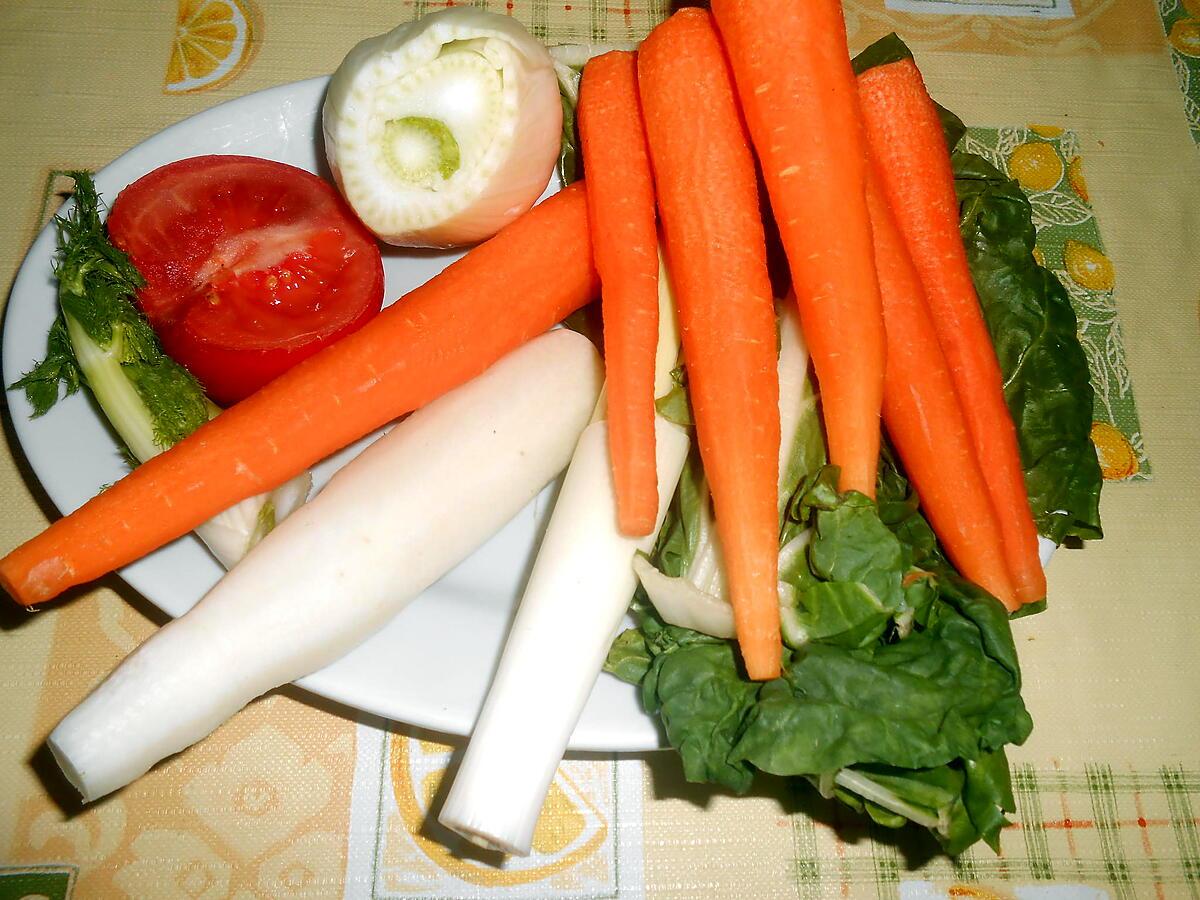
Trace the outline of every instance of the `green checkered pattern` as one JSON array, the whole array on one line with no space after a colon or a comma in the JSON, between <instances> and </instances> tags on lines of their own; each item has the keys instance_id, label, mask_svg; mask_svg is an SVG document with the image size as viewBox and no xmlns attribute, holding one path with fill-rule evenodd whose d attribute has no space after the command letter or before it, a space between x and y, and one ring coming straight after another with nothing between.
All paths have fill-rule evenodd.
<instances>
[{"instance_id":1,"label":"green checkered pattern","mask_svg":"<svg viewBox=\"0 0 1200 900\"><path fill-rule=\"evenodd\" d=\"M1003 833L1001 855L979 845L953 861L938 856L933 839L912 829L894 832L848 816L840 818L838 806L805 796L797 801L802 807L793 818L796 857L795 876L798 895L806 900L832 896L896 898L902 881L929 881L944 889L957 885L988 887L1002 891L1048 883L1082 884L1104 889L1114 898L1200 898L1200 831L1196 814L1200 803L1200 772L1170 765L1153 772L1115 772L1106 764L1091 764L1080 771L1045 770L1026 764L1013 767L1013 783L1018 809L1012 826Z\"/></svg>"},{"instance_id":2,"label":"green checkered pattern","mask_svg":"<svg viewBox=\"0 0 1200 900\"><path fill-rule=\"evenodd\" d=\"M670 6L670 0L643 0L639 2L594 3L587 0L451 0L406 0L405 5L413 10L413 17L448 6L470 6L491 11L511 14L525 24L535 36L547 43L614 42L641 41L653 26L665 17Z\"/></svg>"}]
</instances>

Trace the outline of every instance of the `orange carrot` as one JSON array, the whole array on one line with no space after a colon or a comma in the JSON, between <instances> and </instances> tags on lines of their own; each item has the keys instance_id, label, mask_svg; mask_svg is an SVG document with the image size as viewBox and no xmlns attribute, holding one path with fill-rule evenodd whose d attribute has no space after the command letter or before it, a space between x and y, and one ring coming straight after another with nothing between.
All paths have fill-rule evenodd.
<instances>
[{"instance_id":1,"label":"orange carrot","mask_svg":"<svg viewBox=\"0 0 1200 900\"><path fill-rule=\"evenodd\" d=\"M943 351L950 366L975 451L999 520L1009 567L1020 603L1032 603L1046 598L1046 582L1038 554L1037 532L1028 501L1015 428L1003 394L1002 374L973 283L959 229L959 207L955 193L952 166L937 112L915 64L909 59L867 70L859 78L859 91L870 144L879 161L883 186L923 283Z\"/></svg>"},{"instance_id":2,"label":"orange carrot","mask_svg":"<svg viewBox=\"0 0 1200 900\"><path fill-rule=\"evenodd\" d=\"M675 284L684 354L700 452L712 494L718 530L726 563L738 640L749 677L762 680L778 676L781 660L777 567L778 546L776 492L780 435L775 320L753 158L739 115L732 80L710 15L691 7L678 12L652 32L639 50L639 80L646 130L655 177L667 259Z\"/></svg>"},{"instance_id":3,"label":"orange carrot","mask_svg":"<svg viewBox=\"0 0 1200 900\"><path fill-rule=\"evenodd\" d=\"M595 296L598 289L589 240L585 191L581 182L544 202L380 314L360 330L321 351L205 425L0 560L0 585L23 606L50 600L69 587L89 581L141 557L243 499L278 486L336 450L476 376L502 356L548 328Z\"/></svg>"},{"instance_id":4,"label":"orange carrot","mask_svg":"<svg viewBox=\"0 0 1200 900\"><path fill-rule=\"evenodd\" d=\"M791 272L803 329L821 389L831 462L841 467L839 487L874 497L880 436L880 421L885 361L885 337L864 189L867 149L848 52L840 0L806 0L784 3L773 0L713 0L711 7L728 54Z\"/></svg>"},{"instance_id":5,"label":"orange carrot","mask_svg":"<svg viewBox=\"0 0 1200 900\"><path fill-rule=\"evenodd\" d=\"M872 174L868 179L867 196L872 221L876 264L882 299L887 338L887 355L883 402L883 421L908 475L917 490L923 510L951 561L965 576L997 597L1010 611L1018 608L998 521L969 436L949 368L939 344L923 286L877 178Z\"/></svg>"},{"instance_id":6,"label":"orange carrot","mask_svg":"<svg viewBox=\"0 0 1200 900\"><path fill-rule=\"evenodd\" d=\"M614 51L590 60L583 71L579 94L578 119L585 170L587 175L589 224L596 267L601 279L608 408L608 433L620 532L629 535L647 535L654 527L658 508L654 418L654 372L658 327L658 264L654 189L638 96L636 57L632 52Z\"/></svg>"}]
</instances>

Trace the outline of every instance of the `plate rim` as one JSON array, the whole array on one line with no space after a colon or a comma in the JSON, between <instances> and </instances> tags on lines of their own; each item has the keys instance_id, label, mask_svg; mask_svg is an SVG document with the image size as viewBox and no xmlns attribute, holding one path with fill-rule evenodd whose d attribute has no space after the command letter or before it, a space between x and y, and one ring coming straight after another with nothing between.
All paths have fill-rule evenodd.
<instances>
[{"instance_id":1,"label":"plate rim","mask_svg":"<svg viewBox=\"0 0 1200 900\"><path fill-rule=\"evenodd\" d=\"M179 120L151 134L94 171L98 180L127 166L141 171L121 184L122 188L163 162L156 162L148 168L137 165L140 155L152 156L162 144L180 143L179 136L206 125L228 123L231 110L243 105L268 104L278 97L313 90L321 103L331 76L321 75L276 85L227 99ZM17 346L19 337L12 325L17 297L42 289L37 283L48 271L55 244L54 218L66 214L74 205L73 197L64 201L32 240L15 273L4 310L0 347L6 400L10 384L23 374L24 357L31 348ZM356 712L435 732L460 741L468 739L476 716L471 710L438 709L434 706L406 713L402 720L353 694L339 679L329 679L321 669L292 683L302 690ZM668 748L660 721L642 712L635 726L626 732L606 730L595 724L572 734L568 752L640 753ZM21 473L24 480L36 479L36 488L58 513L75 508L73 499L64 496L66 489L42 472L45 467L29 450L38 440L32 436L38 420L28 415L28 404L18 390L18 400L8 400L8 415L15 439L14 456L19 451L29 470ZM177 616L147 589L145 573L137 571L139 564L153 553L112 573L125 587L150 606L173 619ZM110 427L90 396L84 401L105 428ZM194 542L196 553L208 554L201 543L190 533L177 540ZM327 170L322 173L323 155L317 146L317 174L327 178ZM173 154L172 159L183 159L187 155ZM321 112L319 104L316 112L318 123Z\"/></svg>"}]
</instances>

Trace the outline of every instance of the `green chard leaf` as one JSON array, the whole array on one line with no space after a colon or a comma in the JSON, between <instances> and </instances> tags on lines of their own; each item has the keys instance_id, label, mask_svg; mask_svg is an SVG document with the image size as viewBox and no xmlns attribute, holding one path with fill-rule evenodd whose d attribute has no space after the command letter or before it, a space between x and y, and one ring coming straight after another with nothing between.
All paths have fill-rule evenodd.
<instances>
[{"instance_id":1,"label":"green chard leaf","mask_svg":"<svg viewBox=\"0 0 1200 900\"><path fill-rule=\"evenodd\" d=\"M1094 540L1103 536L1098 510L1102 476L1090 435L1094 397L1086 356L1079 341L1077 320L1067 293L1055 275L1037 264L1032 254L1036 237L1029 203L1019 186L978 156L957 152L953 157L962 215L961 226L972 274L1003 373L1005 395L1017 429L1028 495L1040 533L1059 543L1069 536Z\"/></svg>"},{"instance_id":2,"label":"green chard leaf","mask_svg":"<svg viewBox=\"0 0 1200 900\"><path fill-rule=\"evenodd\" d=\"M604 670L622 680L635 685L640 684L648 672L652 658L646 646L645 638L639 628L630 628L621 632L613 642L603 666Z\"/></svg>"},{"instance_id":3,"label":"green chard leaf","mask_svg":"<svg viewBox=\"0 0 1200 900\"><path fill-rule=\"evenodd\" d=\"M562 133L558 166L558 170L563 186L568 185L574 182L581 174L581 154L578 149L579 142L576 127L576 106L564 92L561 96L563 114L562 123Z\"/></svg>"},{"instance_id":4,"label":"green chard leaf","mask_svg":"<svg viewBox=\"0 0 1200 900\"><path fill-rule=\"evenodd\" d=\"M837 775L834 796L888 828L912 821L929 828L950 854L983 839L994 844L1012 805L1002 747L1023 742L1033 726L1020 696L1020 673L1007 615L997 601L956 574L945 561L906 481L885 451L879 477L879 506L860 494L836 492L837 469L825 466L806 478L788 506L786 530L810 529L809 545L781 576L796 588L795 617L805 637L796 649L785 648L782 677L764 684L747 680L734 643L663 623L640 591L633 608L639 627L621 635L610 653L607 669L641 685L643 706L662 720L670 743L680 751L686 778L746 791L757 770L819 782ZM698 455L688 465L653 560L671 574L685 573L694 549L686 538L699 501L707 502Z\"/></svg>"},{"instance_id":5,"label":"green chard leaf","mask_svg":"<svg viewBox=\"0 0 1200 900\"><path fill-rule=\"evenodd\" d=\"M671 371L672 385L670 391L655 400L656 411L667 420L684 428L692 428L693 422L690 401L686 385L686 370L682 367L678 367Z\"/></svg>"}]
</instances>

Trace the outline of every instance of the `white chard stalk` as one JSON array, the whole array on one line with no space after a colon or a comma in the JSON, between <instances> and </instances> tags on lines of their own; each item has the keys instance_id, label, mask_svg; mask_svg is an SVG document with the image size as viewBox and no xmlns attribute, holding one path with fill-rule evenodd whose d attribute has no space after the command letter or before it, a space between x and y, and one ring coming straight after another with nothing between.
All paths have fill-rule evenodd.
<instances>
[{"instance_id":1,"label":"white chard stalk","mask_svg":"<svg viewBox=\"0 0 1200 900\"><path fill-rule=\"evenodd\" d=\"M565 467L599 395L603 377L599 356L587 338L563 329L541 336L498 362L482 375L409 416L340 471L319 494L271 532L188 613L163 627L130 656L50 733L49 746L70 781L89 802L140 777L158 761L199 741L258 695L330 664L370 636L430 585L495 533Z\"/></svg>"},{"instance_id":2,"label":"white chard stalk","mask_svg":"<svg viewBox=\"0 0 1200 900\"><path fill-rule=\"evenodd\" d=\"M546 48L512 17L456 6L426 16L355 46L333 75L322 112L326 154L338 186L359 217L382 241L405 246L450 247L480 242L531 207L546 188L560 150L562 110L555 66Z\"/></svg>"},{"instance_id":3,"label":"white chard stalk","mask_svg":"<svg viewBox=\"0 0 1200 900\"><path fill-rule=\"evenodd\" d=\"M659 505L655 528L648 537L628 537L619 532L606 422L597 420L587 428L572 459L490 689L459 770L439 816L439 822L479 845L526 856L552 779L635 590L634 558L652 549L688 453L689 439L685 430L656 415L655 426ZM664 266L660 265L660 327L655 395L669 391L679 345L674 306Z\"/></svg>"},{"instance_id":4,"label":"white chard stalk","mask_svg":"<svg viewBox=\"0 0 1200 900\"><path fill-rule=\"evenodd\" d=\"M667 576L643 556L634 561L636 574L650 601L666 623L722 638L733 639L736 635L733 612L729 598L719 534L706 493L697 524L699 538L696 550L684 574L678 577ZM808 353L793 300L789 298L781 307L779 321L780 350L778 359L779 403L781 442L779 453L779 510L781 517L789 496L787 485L795 483L796 478L789 478L789 468L793 465L801 419L816 401L808 379ZM791 584L780 580L778 588L784 630L793 646L804 642L794 612L795 590ZM780 550L779 569L782 573L795 564L795 557L807 547L810 535L804 532Z\"/></svg>"}]
</instances>

